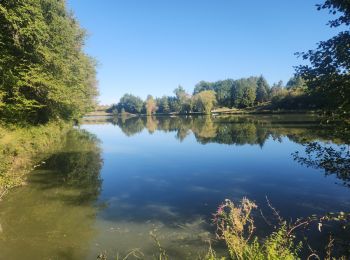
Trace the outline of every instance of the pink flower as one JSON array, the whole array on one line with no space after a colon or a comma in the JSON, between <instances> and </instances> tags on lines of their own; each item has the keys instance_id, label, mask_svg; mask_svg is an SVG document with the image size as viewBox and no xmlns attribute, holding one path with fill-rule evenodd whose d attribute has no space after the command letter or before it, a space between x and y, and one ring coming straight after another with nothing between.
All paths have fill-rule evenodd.
<instances>
[{"instance_id":1,"label":"pink flower","mask_svg":"<svg viewBox=\"0 0 350 260\"><path fill-rule=\"evenodd\" d=\"M224 209L224 205L223 204L219 206L217 210L217 215L221 215L223 213Z\"/></svg>"}]
</instances>

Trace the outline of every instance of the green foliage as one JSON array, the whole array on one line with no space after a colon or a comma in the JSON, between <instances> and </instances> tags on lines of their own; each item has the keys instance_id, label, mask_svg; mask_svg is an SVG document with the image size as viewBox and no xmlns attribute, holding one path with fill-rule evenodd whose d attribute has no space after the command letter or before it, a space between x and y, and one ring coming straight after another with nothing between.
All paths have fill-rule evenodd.
<instances>
[{"instance_id":1,"label":"green foliage","mask_svg":"<svg viewBox=\"0 0 350 260\"><path fill-rule=\"evenodd\" d=\"M217 226L217 237L222 240L224 240L227 246L231 259L252 259L248 257L252 255L252 251L255 251L256 243L253 243L253 248L251 249L248 243L252 235L255 228L254 226L254 222L251 216L251 211L257 207L254 203L245 198L244 198L239 206L236 207L230 200L226 200L224 204L220 205L215 215L214 221Z\"/></svg>"},{"instance_id":2,"label":"green foliage","mask_svg":"<svg viewBox=\"0 0 350 260\"><path fill-rule=\"evenodd\" d=\"M124 108L124 111L130 113L134 113L138 114L142 112L143 107L143 103L144 104L142 99L136 96L129 94L125 94L120 100L120 101L117 106L119 111L122 111Z\"/></svg>"},{"instance_id":3,"label":"green foliage","mask_svg":"<svg viewBox=\"0 0 350 260\"><path fill-rule=\"evenodd\" d=\"M77 118L90 109L95 104L94 100L97 95L95 73L95 62L83 52L85 33L79 26L78 22L66 8L65 1L47 0L26 0L16 1L1 1L0 6L0 73L1 77L0 86L0 95L1 117L10 121L14 119L33 123L46 122L52 118L58 118L68 119Z\"/></svg>"},{"instance_id":4,"label":"green foliage","mask_svg":"<svg viewBox=\"0 0 350 260\"><path fill-rule=\"evenodd\" d=\"M186 93L186 92L182 86L180 86L174 90L174 94L176 95L177 105L178 103L178 108L179 112L184 113L188 113L192 111L192 106L191 99L190 95Z\"/></svg>"},{"instance_id":5,"label":"green foliage","mask_svg":"<svg viewBox=\"0 0 350 260\"><path fill-rule=\"evenodd\" d=\"M214 91L210 90L206 90L206 91L199 92L199 93L193 96L193 100L194 108L199 112L206 114L210 114L212 110L216 103L216 95Z\"/></svg>"},{"instance_id":6,"label":"green foliage","mask_svg":"<svg viewBox=\"0 0 350 260\"><path fill-rule=\"evenodd\" d=\"M226 200L218 209L215 215L214 221L217 226L217 237L225 242L231 259L234 260L257 259L262 260L274 260L285 259L289 260L300 259L298 255L301 248L301 244L296 245L294 236L291 236L289 231L286 225L281 223L280 226L263 240L259 240L257 236L254 235L255 228L252 213L257 207L255 203L245 198L243 198L240 204L236 206L232 201ZM207 259L220 259L215 257L215 253L212 252Z\"/></svg>"},{"instance_id":7,"label":"green foliage","mask_svg":"<svg viewBox=\"0 0 350 260\"><path fill-rule=\"evenodd\" d=\"M200 81L200 82L196 84L194 88L193 95L195 95L203 91L210 90L214 90L213 85L213 83L204 81Z\"/></svg>"},{"instance_id":8,"label":"green foliage","mask_svg":"<svg viewBox=\"0 0 350 260\"><path fill-rule=\"evenodd\" d=\"M344 186L350 187L350 151L346 145L341 146L337 149L331 146L327 146L322 144L318 142L309 142L311 143L304 144L305 148L305 156L302 155L297 152L293 153L294 160L298 162L303 165L314 168L324 170L325 175L331 175L336 174L337 179L341 180Z\"/></svg>"},{"instance_id":9,"label":"green foliage","mask_svg":"<svg viewBox=\"0 0 350 260\"><path fill-rule=\"evenodd\" d=\"M266 253L265 259L285 259L287 260L300 259L298 256L300 250L302 246L302 243L296 244L293 237L288 234L287 227L283 224L279 229L271 234L266 240L264 244L264 248Z\"/></svg>"},{"instance_id":10,"label":"green foliage","mask_svg":"<svg viewBox=\"0 0 350 260\"><path fill-rule=\"evenodd\" d=\"M241 106L245 107L249 107L254 105L256 96L256 92L254 88L250 87L245 89L244 89L242 98L241 102Z\"/></svg>"},{"instance_id":11,"label":"green foliage","mask_svg":"<svg viewBox=\"0 0 350 260\"><path fill-rule=\"evenodd\" d=\"M169 103L168 101L168 97L164 96L161 98L156 99L158 110L159 113L169 113L170 111Z\"/></svg>"},{"instance_id":12,"label":"green foliage","mask_svg":"<svg viewBox=\"0 0 350 260\"><path fill-rule=\"evenodd\" d=\"M60 122L56 122L45 125L25 128L12 126L0 127L0 176L0 192L22 184L23 182L24 176L28 171L32 170L32 165L41 159L37 156L41 154L46 154L60 146L62 137L67 132L68 126L67 124Z\"/></svg>"},{"instance_id":13,"label":"green foliage","mask_svg":"<svg viewBox=\"0 0 350 260\"><path fill-rule=\"evenodd\" d=\"M261 103L261 102L265 102L269 100L269 93L270 89L269 85L266 80L263 76L260 76L257 82L256 95L256 102Z\"/></svg>"},{"instance_id":14,"label":"green foliage","mask_svg":"<svg viewBox=\"0 0 350 260\"><path fill-rule=\"evenodd\" d=\"M178 99L182 99L186 97L187 95L187 94L184 88L180 85L174 90L174 93Z\"/></svg>"},{"instance_id":15,"label":"green foliage","mask_svg":"<svg viewBox=\"0 0 350 260\"><path fill-rule=\"evenodd\" d=\"M213 87L216 93L217 97L217 101L220 106L227 107L231 107L232 105L231 96L231 92L234 82L234 80L230 79L226 79L228 80L218 81L212 84L215 86Z\"/></svg>"},{"instance_id":16,"label":"green foliage","mask_svg":"<svg viewBox=\"0 0 350 260\"><path fill-rule=\"evenodd\" d=\"M181 104L178 99L177 97L168 97L169 110L172 112L179 113L181 112L181 108L182 108Z\"/></svg>"},{"instance_id":17,"label":"green foliage","mask_svg":"<svg viewBox=\"0 0 350 260\"><path fill-rule=\"evenodd\" d=\"M156 109L153 113L168 113L187 114L193 112L197 112L209 114L212 109L219 108L229 110L230 108L247 109L254 108L258 110L277 110L281 109L296 110L313 110L321 108L324 102L324 98L317 94L308 92L306 87L305 80L299 76L292 77L288 82L286 87L281 80L270 87L264 76L256 77L243 78L236 80L230 79L214 82L209 82L201 81L195 87L194 94L191 96L180 86L174 90L175 96L164 96L160 98L156 98ZM209 92L214 94L216 99L206 113L201 98L202 92L208 93ZM133 95L126 94L115 107L119 108L124 107L127 112L132 113L140 113L124 104L124 97ZM142 113L148 113L145 108ZM136 101L141 104L141 100Z\"/></svg>"},{"instance_id":18,"label":"green foliage","mask_svg":"<svg viewBox=\"0 0 350 260\"><path fill-rule=\"evenodd\" d=\"M286 88L290 90L290 89L297 90L297 89L302 90L306 90L306 86L305 81L302 77L298 76L294 76L287 82L286 87Z\"/></svg>"},{"instance_id":19,"label":"green foliage","mask_svg":"<svg viewBox=\"0 0 350 260\"><path fill-rule=\"evenodd\" d=\"M284 87L282 82L273 85L270 92L271 103L270 108L275 109L290 109L295 110L300 109L304 109L308 110L313 109L321 109L326 101L324 96L323 97L317 93L312 93L307 90L307 87L304 79L299 76L295 76L290 79L285 87Z\"/></svg>"},{"instance_id":20,"label":"green foliage","mask_svg":"<svg viewBox=\"0 0 350 260\"><path fill-rule=\"evenodd\" d=\"M255 77L249 77L251 78L243 79L245 78L241 79L235 81L232 90L232 97L234 106L239 108L243 108L251 106L254 104L256 96L257 82L257 78Z\"/></svg>"},{"instance_id":21,"label":"green foliage","mask_svg":"<svg viewBox=\"0 0 350 260\"><path fill-rule=\"evenodd\" d=\"M318 45L316 50L310 50L304 53L297 53L304 59L310 61L311 65L304 65L297 67L297 74L305 80L309 91L321 97L324 101L325 108L329 110L337 110L348 114L350 111L350 54L349 50L350 42L350 33L349 29L350 21L350 6L348 1L340 0L326 0L323 5L318 5L318 10L327 9L332 15L338 15L339 18L329 21L329 27L336 27L343 26L344 30L340 32L332 38L326 41L321 41Z\"/></svg>"}]
</instances>

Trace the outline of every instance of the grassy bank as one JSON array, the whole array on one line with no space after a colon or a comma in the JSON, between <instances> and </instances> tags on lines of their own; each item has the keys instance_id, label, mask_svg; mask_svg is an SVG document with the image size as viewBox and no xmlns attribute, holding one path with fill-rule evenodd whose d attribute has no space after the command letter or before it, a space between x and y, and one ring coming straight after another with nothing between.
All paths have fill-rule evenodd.
<instances>
[{"instance_id":1,"label":"grassy bank","mask_svg":"<svg viewBox=\"0 0 350 260\"><path fill-rule=\"evenodd\" d=\"M25 184L25 175L29 172L39 163L45 158L45 154L47 154L61 144L61 139L70 127L69 124L61 122L56 122L44 125L36 126L22 127L11 125L0 125L0 198L11 188Z\"/></svg>"}]
</instances>

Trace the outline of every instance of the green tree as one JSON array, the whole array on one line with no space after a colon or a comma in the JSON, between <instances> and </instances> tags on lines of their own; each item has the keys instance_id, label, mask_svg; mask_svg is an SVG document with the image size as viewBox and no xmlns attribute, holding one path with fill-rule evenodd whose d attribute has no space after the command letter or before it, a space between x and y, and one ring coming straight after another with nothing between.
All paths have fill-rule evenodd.
<instances>
[{"instance_id":1,"label":"green tree","mask_svg":"<svg viewBox=\"0 0 350 260\"><path fill-rule=\"evenodd\" d=\"M295 76L291 78L290 79L286 84L286 88L290 90L294 90L299 89L304 90L306 86L305 81L304 79L299 76Z\"/></svg>"},{"instance_id":2,"label":"green tree","mask_svg":"<svg viewBox=\"0 0 350 260\"><path fill-rule=\"evenodd\" d=\"M252 87L248 87L244 89L242 98L240 104L244 107L248 107L253 106L256 98L256 93L254 88Z\"/></svg>"},{"instance_id":3,"label":"green tree","mask_svg":"<svg viewBox=\"0 0 350 260\"><path fill-rule=\"evenodd\" d=\"M233 104L235 107L242 108L253 105L256 97L256 93L257 85L258 78L254 77L249 77L251 78L244 78L237 80L235 80L231 91L232 91L232 96Z\"/></svg>"},{"instance_id":4,"label":"green tree","mask_svg":"<svg viewBox=\"0 0 350 260\"><path fill-rule=\"evenodd\" d=\"M176 98L178 97L168 97L169 110L172 112L178 113L181 112L182 107L178 99Z\"/></svg>"},{"instance_id":5,"label":"green tree","mask_svg":"<svg viewBox=\"0 0 350 260\"><path fill-rule=\"evenodd\" d=\"M191 100L190 95L186 93L185 89L180 85L174 90L174 94L175 94L178 101L179 107L180 105L180 110L179 112L183 113L187 113L191 112L192 108L191 104Z\"/></svg>"},{"instance_id":6,"label":"green tree","mask_svg":"<svg viewBox=\"0 0 350 260\"><path fill-rule=\"evenodd\" d=\"M335 27L344 28L344 30L339 32L336 36L326 41L321 41L318 45L317 49L302 53L297 54L304 59L310 61L311 65L302 65L297 68L297 74L306 80L307 87L310 92L317 95L325 101L326 108L330 110L339 110L345 113L349 113L350 109L350 54L349 50L350 42L350 32L349 28L350 22L350 6L349 1L339 0L328 0L318 6L318 10L327 9L330 14L339 16L327 24L331 27Z\"/></svg>"},{"instance_id":7,"label":"green tree","mask_svg":"<svg viewBox=\"0 0 350 260\"><path fill-rule=\"evenodd\" d=\"M217 98L218 106L226 107L230 107L232 106L231 101L231 90L234 83L235 82L231 79L226 79L228 80L218 81L212 84L214 85L213 87L216 93Z\"/></svg>"},{"instance_id":8,"label":"green tree","mask_svg":"<svg viewBox=\"0 0 350 260\"><path fill-rule=\"evenodd\" d=\"M170 111L169 103L168 101L168 97L164 96L161 98L157 99L158 112L163 113L169 113Z\"/></svg>"},{"instance_id":9,"label":"green tree","mask_svg":"<svg viewBox=\"0 0 350 260\"><path fill-rule=\"evenodd\" d=\"M258 103L265 102L268 100L269 96L269 92L270 88L266 80L263 76L260 76L257 82L256 96L256 100Z\"/></svg>"},{"instance_id":10,"label":"green tree","mask_svg":"<svg viewBox=\"0 0 350 260\"><path fill-rule=\"evenodd\" d=\"M213 83L204 81L200 81L200 82L196 84L194 89L193 94L194 95L198 94L200 92L208 90L214 90L213 87Z\"/></svg>"},{"instance_id":11,"label":"green tree","mask_svg":"<svg viewBox=\"0 0 350 260\"><path fill-rule=\"evenodd\" d=\"M210 114L212 109L213 109L216 104L216 95L214 91L210 90L206 90L206 91L199 92L199 93L193 96L193 100L194 106L198 112L201 112L205 114Z\"/></svg>"},{"instance_id":12,"label":"green tree","mask_svg":"<svg viewBox=\"0 0 350 260\"><path fill-rule=\"evenodd\" d=\"M1 109L0 116L4 119L9 120L14 119L34 123L46 122L53 118L73 119L79 117L93 108L96 103L95 99L97 95L96 81L95 62L83 52L83 48L85 40L85 31L80 28L79 24L71 13L67 11L65 1L49 0L17 0L15 1L1 1L0 6L0 73L1 77L0 84L0 105Z\"/></svg>"},{"instance_id":13,"label":"green tree","mask_svg":"<svg viewBox=\"0 0 350 260\"><path fill-rule=\"evenodd\" d=\"M185 90L180 84L174 91L173 91L176 96L178 100L184 99L187 95L186 91Z\"/></svg>"},{"instance_id":14,"label":"green tree","mask_svg":"<svg viewBox=\"0 0 350 260\"><path fill-rule=\"evenodd\" d=\"M143 103L142 99L136 96L129 94L125 94L120 100L117 106L118 106L120 112L123 108L126 112L130 113L134 113L138 114L142 112L143 104Z\"/></svg>"}]
</instances>

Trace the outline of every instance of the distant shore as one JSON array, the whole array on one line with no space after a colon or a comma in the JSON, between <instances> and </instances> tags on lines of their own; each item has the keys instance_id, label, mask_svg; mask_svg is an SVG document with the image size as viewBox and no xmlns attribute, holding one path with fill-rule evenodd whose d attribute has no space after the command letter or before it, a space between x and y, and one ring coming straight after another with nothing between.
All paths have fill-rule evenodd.
<instances>
[{"instance_id":1,"label":"distant shore","mask_svg":"<svg viewBox=\"0 0 350 260\"><path fill-rule=\"evenodd\" d=\"M219 108L211 111L211 115L223 115L221 114L230 115L253 114L319 114L322 112L318 110L310 110L282 109L259 109L253 108L241 109L231 108L233 109L225 108ZM113 113L105 111L94 111L85 115L85 117L104 117L121 116L123 115L127 117L140 116L146 116L146 114L121 113ZM179 113L173 112L171 113L156 113L152 115L157 116L167 116L188 115L206 115L203 113L195 112L183 113Z\"/></svg>"}]
</instances>

